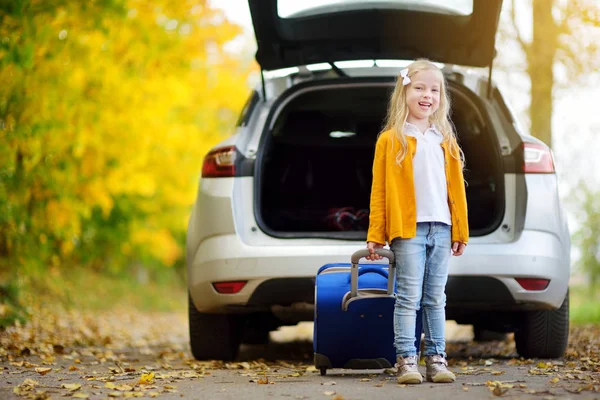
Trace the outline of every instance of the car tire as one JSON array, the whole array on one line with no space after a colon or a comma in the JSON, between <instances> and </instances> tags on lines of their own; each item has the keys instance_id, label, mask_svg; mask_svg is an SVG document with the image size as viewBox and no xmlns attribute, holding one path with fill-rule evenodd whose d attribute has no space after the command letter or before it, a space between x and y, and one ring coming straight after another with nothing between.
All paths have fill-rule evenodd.
<instances>
[{"instance_id":1,"label":"car tire","mask_svg":"<svg viewBox=\"0 0 600 400\"><path fill-rule=\"evenodd\" d=\"M189 296L189 328L191 352L195 359L200 360L217 360L230 361L235 360L238 354L241 341L241 334L243 326L243 320L240 316L225 314L214 314L202 313L197 310L192 301L191 296Z\"/></svg>"},{"instance_id":2,"label":"car tire","mask_svg":"<svg viewBox=\"0 0 600 400\"><path fill-rule=\"evenodd\" d=\"M515 332L515 340L517 352L522 356L526 358L558 358L564 355L568 342L569 328L569 294L568 292L560 308L555 310L549 310L526 312L523 319L519 330Z\"/></svg>"},{"instance_id":3,"label":"car tire","mask_svg":"<svg viewBox=\"0 0 600 400\"><path fill-rule=\"evenodd\" d=\"M506 340L507 334L503 332L499 332L485 329L477 325L473 325L474 341L479 342L502 341Z\"/></svg>"}]
</instances>

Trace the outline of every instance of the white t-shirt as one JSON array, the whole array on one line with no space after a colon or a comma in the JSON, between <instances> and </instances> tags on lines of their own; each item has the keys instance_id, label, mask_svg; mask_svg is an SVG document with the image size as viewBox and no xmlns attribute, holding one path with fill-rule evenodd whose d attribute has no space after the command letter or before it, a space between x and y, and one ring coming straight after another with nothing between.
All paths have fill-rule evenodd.
<instances>
[{"instance_id":1,"label":"white t-shirt","mask_svg":"<svg viewBox=\"0 0 600 400\"><path fill-rule=\"evenodd\" d=\"M416 200L417 222L440 222L451 225L451 217L448 202L448 194L445 167L444 153L441 144L444 136L432 125L423 133L414 125L406 122L404 133L417 139L417 145L415 154L413 158L414 181Z\"/></svg>"}]
</instances>

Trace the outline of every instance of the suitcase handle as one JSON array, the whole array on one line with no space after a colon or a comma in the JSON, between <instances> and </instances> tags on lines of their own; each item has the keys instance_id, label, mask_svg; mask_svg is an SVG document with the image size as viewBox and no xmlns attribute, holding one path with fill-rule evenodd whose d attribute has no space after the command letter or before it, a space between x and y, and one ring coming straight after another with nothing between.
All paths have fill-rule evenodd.
<instances>
[{"instance_id":1,"label":"suitcase handle","mask_svg":"<svg viewBox=\"0 0 600 400\"><path fill-rule=\"evenodd\" d=\"M375 253L388 259L390 264L393 264L395 259L394 254L391 250L380 248L375 249ZM370 255L369 249L362 249L357 251L352 255L351 260L352 264L358 263L361 258L366 257Z\"/></svg>"},{"instance_id":2,"label":"suitcase handle","mask_svg":"<svg viewBox=\"0 0 600 400\"><path fill-rule=\"evenodd\" d=\"M351 258L351 285L350 298L356 297L358 294L358 263L361 258L371 255L368 249L363 249L355 252ZM395 263L394 253L390 250L379 248L375 249L375 253L381 256L388 258L389 262L389 266L387 294L392 295L394 291Z\"/></svg>"}]
</instances>

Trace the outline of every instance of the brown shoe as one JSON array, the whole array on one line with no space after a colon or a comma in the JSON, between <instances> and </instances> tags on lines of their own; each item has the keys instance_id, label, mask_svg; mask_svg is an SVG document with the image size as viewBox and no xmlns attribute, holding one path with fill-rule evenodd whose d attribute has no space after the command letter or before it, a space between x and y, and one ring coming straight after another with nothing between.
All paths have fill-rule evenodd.
<instances>
[{"instance_id":1,"label":"brown shoe","mask_svg":"<svg viewBox=\"0 0 600 400\"><path fill-rule=\"evenodd\" d=\"M416 356L410 356L404 357L398 356L396 366L398 371L397 374L397 379L398 383L403 384L418 384L422 383L423 379L421 374L418 370L417 365L418 361Z\"/></svg>"},{"instance_id":2,"label":"brown shoe","mask_svg":"<svg viewBox=\"0 0 600 400\"><path fill-rule=\"evenodd\" d=\"M455 376L452 372L447 369L447 362L443 355L439 355L425 356L426 370L426 380L431 382L440 383L451 383L455 381Z\"/></svg>"}]
</instances>

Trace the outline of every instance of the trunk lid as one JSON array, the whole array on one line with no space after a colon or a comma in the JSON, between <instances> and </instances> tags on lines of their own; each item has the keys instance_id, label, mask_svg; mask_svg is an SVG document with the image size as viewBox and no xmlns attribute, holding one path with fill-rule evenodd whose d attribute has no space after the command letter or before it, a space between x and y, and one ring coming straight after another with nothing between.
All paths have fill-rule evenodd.
<instances>
[{"instance_id":1,"label":"trunk lid","mask_svg":"<svg viewBox=\"0 0 600 400\"><path fill-rule=\"evenodd\" d=\"M296 0L248 0L258 46L256 58L263 71L295 66L339 61L373 59L413 59L424 57L437 62L482 67L491 65L495 52L495 37L503 0L430 0L426 1L396 0L379 1L333 0L322 1L320 6L309 7Z\"/></svg>"}]
</instances>

